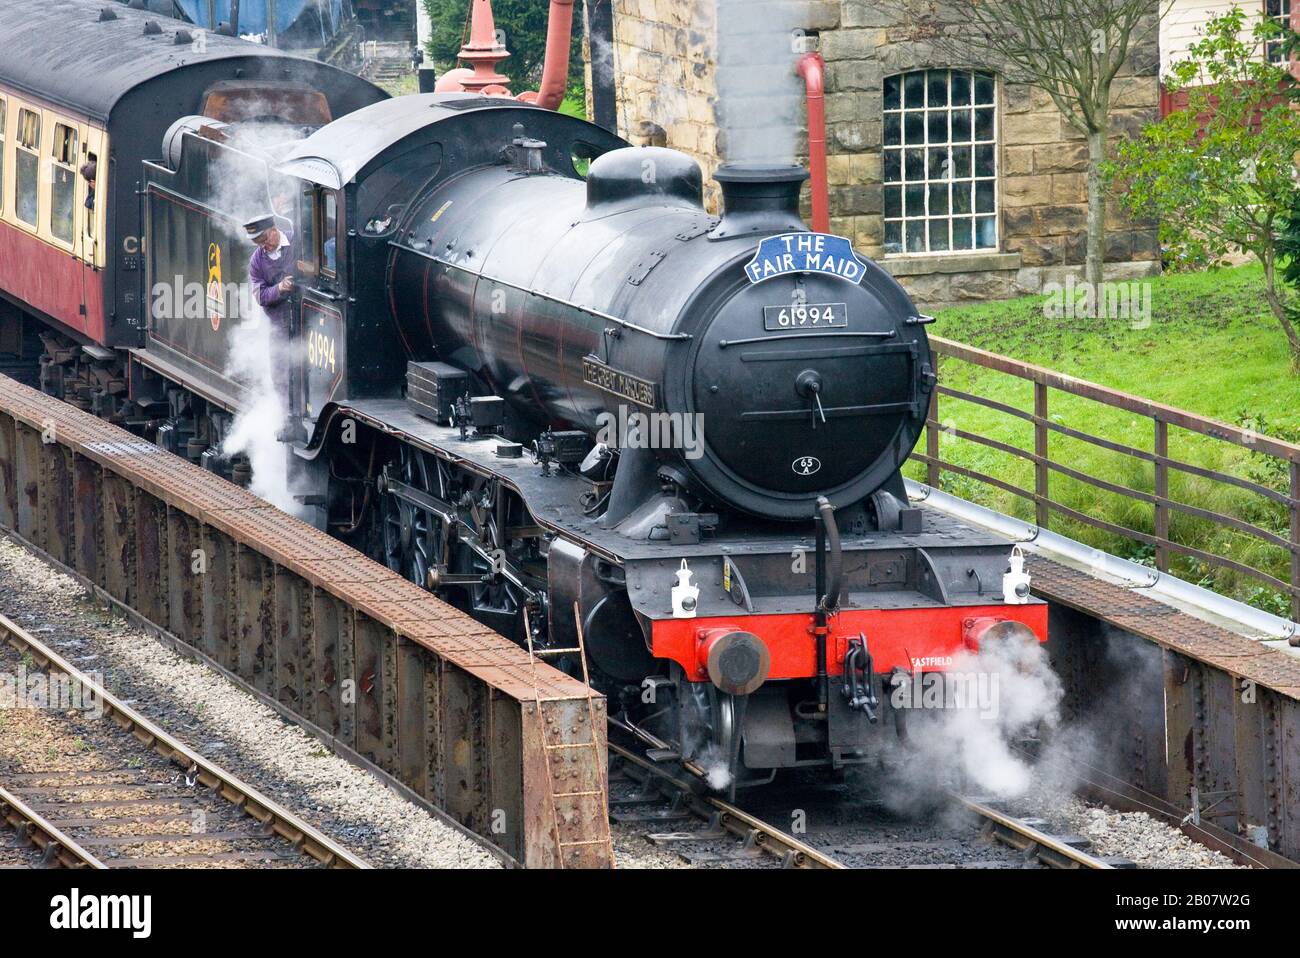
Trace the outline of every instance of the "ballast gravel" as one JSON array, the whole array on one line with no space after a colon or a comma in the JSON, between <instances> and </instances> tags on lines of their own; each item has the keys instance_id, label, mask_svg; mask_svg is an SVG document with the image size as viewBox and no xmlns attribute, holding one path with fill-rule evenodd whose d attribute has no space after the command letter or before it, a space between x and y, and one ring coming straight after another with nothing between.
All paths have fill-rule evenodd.
<instances>
[{"instance_id":1,"label":"ballast gravel","mask_svg":"<svg viewBox=\"0 0 1300 958\"><path fill-rule=\"evenodd\" d=\"M1085 837L1093 843L1088 852L1104 857L1112 856L1132 859L1140 868L1179 869L1222 869L1245 868L1225 856L1196 842L1176 828L1143 812L1124 812L1086 802L1072 795L1056 793L1038 793L1030 800L1036 813L1055 821L1061 821L1073 833Z\"/></svg>"},{"instance_id":2,"label":"ballast gravel","mask_svg":"<svg viewBox=\"0 0 1300 958\"><path fill-rule=\"evenodd\" d=\"M484 846L394 792L370 774L335 755L305 731L289 723L206 664L183 656L134 626L122 613L106 608L81 585L10 538L0 538L0 610L83 670L100 673L106 687L183 741L298 814L375 867L446 868L496 868L501 864Z\"/></svg>"}]
</instances>

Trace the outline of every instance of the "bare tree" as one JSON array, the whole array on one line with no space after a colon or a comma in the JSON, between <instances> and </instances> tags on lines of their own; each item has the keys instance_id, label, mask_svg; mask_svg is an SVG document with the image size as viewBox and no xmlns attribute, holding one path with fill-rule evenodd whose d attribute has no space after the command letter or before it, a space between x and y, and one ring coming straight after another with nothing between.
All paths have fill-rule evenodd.
<instances>
[{"instance_id":1,"label":"bare tree","mask_svg":"<svg viewBox=\"0 0 1300 958\"><path fill-rule=\"evenodd\" d=\"M1113 82L1131 53L1154 33L1173 0L883 0L885 7L894 9L903 25L911 25L919 38L926 38L951 62L979 62L1000 68L1008 78L1027 83L1046 92L1068 123L1086 138L1088 150L1087 187L1088 201L1085 279L1097 289L1103 281L1105 226L1105 200L1102 167L1107 155Z\"/></svg>"}]
</instances>

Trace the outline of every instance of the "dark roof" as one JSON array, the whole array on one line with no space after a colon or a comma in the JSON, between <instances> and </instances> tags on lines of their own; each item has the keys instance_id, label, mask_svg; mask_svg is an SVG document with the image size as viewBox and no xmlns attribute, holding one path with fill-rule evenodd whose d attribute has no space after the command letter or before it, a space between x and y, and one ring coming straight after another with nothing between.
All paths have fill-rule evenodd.
<instances>
[{"instance_id":1,"label":"dark roof","mask_svg":"<svg viewBox=\"0 0 1300 958\"><path fill-rule=\"evenodd\" d=\"M177 32L186 29L198 34L198 29L170 18L128 8L113 0L0 0L0 82L104 121L119 99L139 84L183 66L239 57L276 57L299 61L303 59L244 40L204 33L202 53L190 43L177 43ZM145 25L150 20L159 26L162 32L146 36ZM111 10L117 19L99 20L104 10ZM332 69L313 61L305 61L323 69Z\"/></svg>"},{"instance_id":2,"label":"dark roof","mask_svg":"<svg viewBox=\"0 0 1300 958\"><path fill-rule=\"evenodd\" d=\"M475 110L537 110L542 108L509 98L484 96L466 93L437 93L396 97L372 104L340 118L316 131L296 146L278 166L280 172L295 175L336 189L349 182L372 160L394 144L428 125L457 114Z\"/></svg>"}]
</instances>

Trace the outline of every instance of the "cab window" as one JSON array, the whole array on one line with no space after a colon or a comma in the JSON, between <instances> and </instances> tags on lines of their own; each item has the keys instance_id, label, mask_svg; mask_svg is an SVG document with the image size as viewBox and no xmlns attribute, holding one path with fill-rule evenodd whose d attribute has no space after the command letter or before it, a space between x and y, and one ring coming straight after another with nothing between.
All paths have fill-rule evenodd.
<instances>
[{"instance_id":1,"label":"cab window","mask_svg":"<svg viewBox=\"0 0 1300 958\"><path fill-rule=\"evenodd\" d=\"M297 212L299 231L295 238L300 257L300 270L314 277L318 272L318 245L316 241L316 191L312 186L299 191Z\"/></svg>"},{"instance_id":2,"label":"cab window","mask_svg":"<svg viewBox=\"0 0 1300 958\"><path fill-rule=\"evenodd\" d=\"M56 122L52 147L51 178L50 231L54 237L64 243L72 244L74 235L76 202L76 164L78 143L76 129Z\"/></svg>"},{"instance_id":3,"label":"cab window","mask_svg":"<svg viewBox=\"0 0 1300 958\"><path fill-rule=\"evenodd\" d=\"M322 190L320 195L317 237L320 244L319 259L322 275L329 278L335 278L337 269L337 193L327 190Z\"/></svg>"},{"instance_id":4,"label":"cab window","mask_svg":"<svg viewBox=\"0 0 1300 958\"><path fill-rule=\"evenodd\" d=\"M18 219L34 228L37 224L39 177L39 151L41 119L39 114L32 110L20 109L16 133L16 153L15 174L16 194L15 213Z\"/></svg>"}]
</instances>

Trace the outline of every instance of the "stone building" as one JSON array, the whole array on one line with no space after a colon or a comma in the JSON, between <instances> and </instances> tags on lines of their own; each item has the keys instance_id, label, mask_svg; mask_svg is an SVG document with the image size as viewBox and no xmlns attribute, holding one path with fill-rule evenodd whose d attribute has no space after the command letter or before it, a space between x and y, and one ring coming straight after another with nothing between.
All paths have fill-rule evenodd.
<instances>
[{"instance_id":1,"label":"stone building","mask_svg":"<svg viewBox=\"0 0 1300 958\"><path fill-rule=\"evenodd\" d=\"M618 131L635 142L661 142L696 156L708 176L722 159L735 159L736 133L746 125L791 128L794 155L806 161L806 112L793 65L801 49L817 49L825 58L831 231L850 237L860 251L881 261L926 307L1033 292L1080 269L1085 257L1087 149L1083 137L1070 127L1044 92L1009 78L998 63L967 62L936 35L961 33L941 0L936 0L937 20L906 22L891 3L863 0L611 0L613 44L594 43L593 56L612 56ZM1114 84L1112 135L1127 138L1160 114L1159 53L1154 17L1159 0L1152 0L1153 25ZM1158 272L1160 251L1152 225L1129 223L1115 204L1108 210L1107 277L1119 280ZM774 54L761 41L776 29L785 33L787 46ZM757 85L760 95L742 98Z\"/></svg>"}]
</instances>

